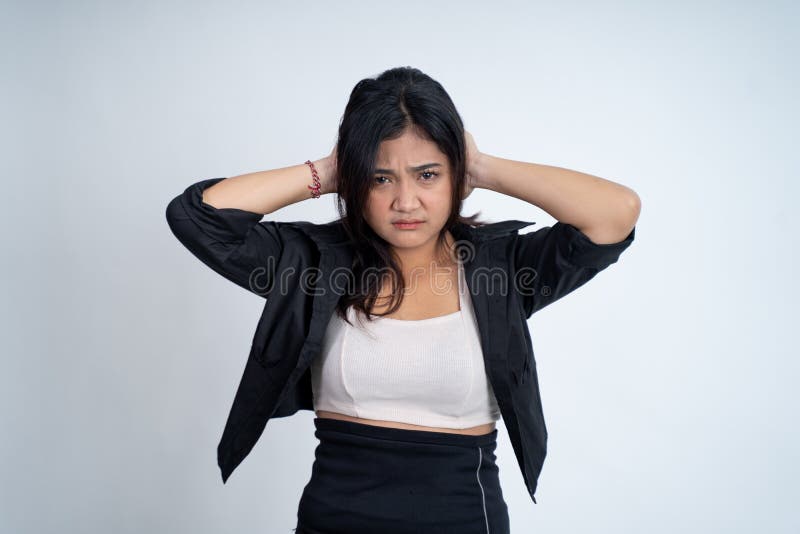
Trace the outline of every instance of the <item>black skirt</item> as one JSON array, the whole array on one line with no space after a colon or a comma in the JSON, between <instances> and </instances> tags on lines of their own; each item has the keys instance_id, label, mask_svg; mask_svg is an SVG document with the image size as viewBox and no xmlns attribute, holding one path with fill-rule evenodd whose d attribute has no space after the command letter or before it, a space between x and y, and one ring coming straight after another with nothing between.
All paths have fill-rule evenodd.
<instances>
[{"instance_id":1,"label":"black skirt","mask_svg":"<svg viewBox=\"0 0 800 534\"><path fill-rule=\"evenodd\" d=\"M316 448L311 478L305 487L299 503L296 534L403 534L412 533L509 534L508 510L501 490L495 456L497 429L485 435L468 435L382 427L335 419L315 417L314 422L319 443Z\"/></svg>"}]
</instances>

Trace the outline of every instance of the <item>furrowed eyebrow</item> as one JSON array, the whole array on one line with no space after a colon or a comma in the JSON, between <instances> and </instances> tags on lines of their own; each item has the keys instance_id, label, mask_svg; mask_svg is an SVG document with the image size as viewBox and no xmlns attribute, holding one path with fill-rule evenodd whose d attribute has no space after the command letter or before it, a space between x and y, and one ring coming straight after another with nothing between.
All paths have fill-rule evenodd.
<instances>
[{"instance_id":1,"label":"furrowed eyebrow","mask_svg":"<svg viewBox=\"0 0 800 534\"><path fill-rule=\"evenodd\" d=\"M433 167L441 167L443 164L433 162L435 163L428 163L421 165L413 167L408 168L409 171L414 172ZM390 174L394 175L394 171L390 169L382 169L378 168L380 169L375 169L374 173Z\"/></svg>"}]
</instances>

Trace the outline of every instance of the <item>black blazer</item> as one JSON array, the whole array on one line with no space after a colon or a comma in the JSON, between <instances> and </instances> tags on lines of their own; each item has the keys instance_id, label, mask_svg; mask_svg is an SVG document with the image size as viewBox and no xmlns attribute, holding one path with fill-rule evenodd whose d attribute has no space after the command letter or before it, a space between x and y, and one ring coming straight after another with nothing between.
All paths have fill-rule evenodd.
<instances>
[{"instance_id":1,"label":"black blazer","mask_svg":"<svg viewBox=\"0 0 800 534\"><path fill-rule=\"evenodd\" d=\"M211 178L191 185L167 205L166 216L171 231L192 254L225 278L266 300L251 346L242 377L218 447L218 462L224 483L257 442L270 418L291 416L299 410L313 410L309 363L319 353L326 326L351 279L352 251L340 221L326 223L261 221L264 215L234 208L218 209L202 201L202 190L225 178ZM461 223L451 230L458 244L479 328L486 369L532 502L546 454L547 432L542 409L534 354L527 320L534 313L576 289L617 260L634 239L635 227L622 242L597 245L575 227L562 222L521 235L516 230L536 223L511 220L473 227Z\"/></svg>"}]
</instances>

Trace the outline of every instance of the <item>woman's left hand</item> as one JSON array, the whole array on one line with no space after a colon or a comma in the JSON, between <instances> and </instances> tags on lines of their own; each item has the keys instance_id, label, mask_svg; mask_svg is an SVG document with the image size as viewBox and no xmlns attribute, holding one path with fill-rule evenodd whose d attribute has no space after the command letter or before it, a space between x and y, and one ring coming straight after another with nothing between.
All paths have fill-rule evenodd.
<instances>
[{"instance_id":1,"label":"woman's left hand","mask_svg":"<svg viewBox=\"0 0 800 534\"><path fill-rule=\"evenodd\" d=\"M466 147L466 158L467 162L465 191L462 200L467 198L470 195L474 188L480 187L478 175L478 165L482 155L477 147L473 137L469 132L465 130L464 135Z\"/></svg>"}]
</instances>

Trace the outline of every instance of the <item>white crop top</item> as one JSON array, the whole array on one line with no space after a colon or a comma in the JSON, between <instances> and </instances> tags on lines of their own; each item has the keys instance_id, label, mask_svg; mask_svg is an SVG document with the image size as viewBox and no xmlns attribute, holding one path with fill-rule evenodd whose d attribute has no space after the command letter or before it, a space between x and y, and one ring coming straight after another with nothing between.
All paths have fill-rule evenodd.
<instances>
[{"instance_id":1,"label":"white crop top","mask_svg":"<svg viewBox=\"0 0 800 534\"><path fill-rule=\"evenodd\" d=\"M495 421L501 417L491 383L487 379L476 319L465 280L463 264L458 261L459 311L446 315L419 320L401 320L388 317L375 317L373 322L359 322L352 307L348 308L348 317L354 324L349 325L334 313L327 327L320 353L311 363L313 410L325 410L361 418L399 422L434 427L463 429Z\"/></svg>"}]
</instances>

